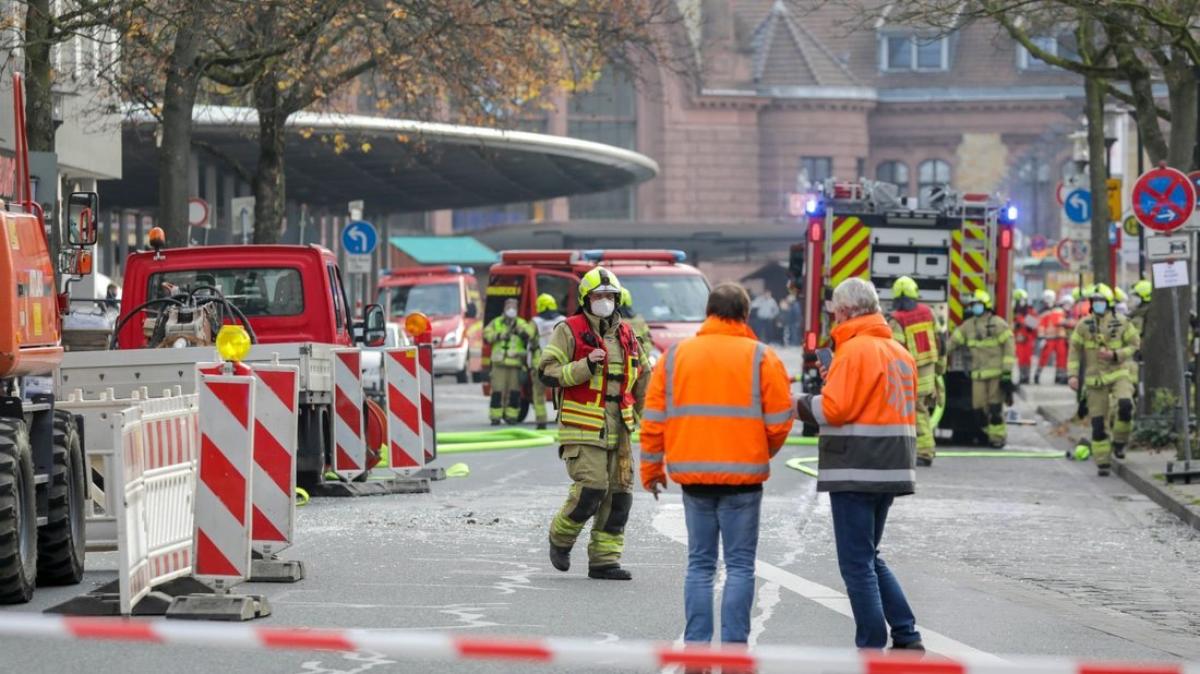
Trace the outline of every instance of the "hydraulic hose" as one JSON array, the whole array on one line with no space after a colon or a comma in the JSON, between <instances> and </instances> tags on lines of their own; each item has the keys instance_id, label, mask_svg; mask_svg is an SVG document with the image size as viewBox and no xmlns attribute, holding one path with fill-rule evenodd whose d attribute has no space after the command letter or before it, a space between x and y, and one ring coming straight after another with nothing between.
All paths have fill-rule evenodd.
<instances>
[{"instance_id":1,"label":"hydraulic hose","mask_svg":"<svg viewBox=\"0 0 1200 674\"><path fill-rule=\"evenodd\" d=\"M159 304L174 304L180 307L185 306L184 303L172 297L165 297L149 300L131 310L116 323L112 332L109 342L109 350L115 350L118 348L120 331L130 319L148 307Z\"/></svg>"}]
</instances>

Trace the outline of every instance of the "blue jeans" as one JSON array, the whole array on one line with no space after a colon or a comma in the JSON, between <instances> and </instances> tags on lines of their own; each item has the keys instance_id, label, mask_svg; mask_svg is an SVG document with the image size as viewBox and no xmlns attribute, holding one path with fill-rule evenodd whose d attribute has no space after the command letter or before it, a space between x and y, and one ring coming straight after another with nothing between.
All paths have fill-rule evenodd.
<instances>
[{"instance_id":1,"label":"blue jeans","mask_svg":"<svg viewBox=\"0 0 1200 674\"><path fill-rule=\"evenodd\" d=\"M688 563L684 591L686 625L684 639L688 642L710 642L713 635L713 587L718 557L718 539L723 544L726 573L721 612L721 641L727 643L747 643L755 589L755 565L762 497L762 491L715 496L694 496L684 493L683 499L688 537Z\"/></svg>"},{"instance_id":2,"label":"blue jeans","mask_svg":"<svg viewBox=\"0 0 1200 674\"><path fill-rule=\"evenodd\" d=\"M894 645L902 646L921 640L915 628L915 618L897 579L879 555L878 551L889 509L894 499L894 495L859 492L830 492L830 499L839 568L846 587L856 625L855 641L858 648L883 649L887 644L889 624Z\"/></svg>"}]
</instances>

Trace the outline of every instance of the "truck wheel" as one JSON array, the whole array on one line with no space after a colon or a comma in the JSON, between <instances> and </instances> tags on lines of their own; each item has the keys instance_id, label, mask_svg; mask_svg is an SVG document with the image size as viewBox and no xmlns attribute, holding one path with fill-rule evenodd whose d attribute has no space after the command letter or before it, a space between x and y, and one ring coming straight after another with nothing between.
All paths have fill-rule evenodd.
<instances>
[{"instance_id":1,"label":"truck wheel","mask_svg":"<svg viewBox=\"0 0 1200 674\"><path fill-rule=\"evenodd\" d=\"M24 421L0 418L0 604L25 603L32 598L37 570L37 522L33 460Z\"/></svg>"},{"instance_id":2,"label":"truck wheel","mask_svg":"<svg viewBox=\"0 0 1200 674\"><path fill-rule=\"evenodd\" d=\"M85 472L83 453L76 425L71 414L64 410L56 410L54 415L53 466L49 483L48 522L38 531L38 585L67 585L82 582L85 553Z\"/></svg>"}]
</instances>

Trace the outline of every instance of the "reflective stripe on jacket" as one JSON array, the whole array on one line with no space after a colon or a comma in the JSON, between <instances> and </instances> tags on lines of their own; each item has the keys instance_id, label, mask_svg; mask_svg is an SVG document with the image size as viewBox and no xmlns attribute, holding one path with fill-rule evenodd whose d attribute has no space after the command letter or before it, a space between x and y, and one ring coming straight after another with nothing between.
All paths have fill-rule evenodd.
<instances>
[{"instance_id":1,"label":"reflective stripe on jacket","mask_svg":"<svg viewBox=\"0 0 1200 674\"><path fill-rule=\"evenodd\" d=\"M952 346L966 346L970 351L970 373L972 379L995 379L1011 373L1016 360L1013 334L1006 321L992 313L987 313L981 316L975 316L965 320L956 328L951 337Z\"/></svg>"},{"instance_id":2,"label":"reflective stripe on jacket","mask_svg":"<svg viewBox=\"0 0 1200 674\"><path fill-rule=\"evenodd\" d=\"M641 477L644 486L665 477L664 466L673 481L681 484L742 485L763 483L770 475L769 460L783 444L791 428L794 416L788 373L775 353L756 339L745 323L708 317L695 337L683 341L669 349L652 374L643 415L641 435Z\"/></svg>"},{"instance_id":3,"label":"reflective stripe on jacket","mask_svg":"<svg viewBox=\"0 0 1200 674\"><path fill-rule=\"evenodd\" d=\"M820 395L806 397L802 402L820 425L818 491L849 491L905 494L914 493L915 483L917 380L915 362L906 349L896 342L883 316L877 313L858 317L840 324L832 331L836 352Z\"/></svg>"},{"instance_id":4,"label":"reflective stripe on jacket","mask_svg":"<svg viewBox=\"0 0 1200 674\"><path fill-rule=\"evenodd\" d=\"M1089 316L1079 322L1071 336L1067 368L1073 376L1078 373L1081 357L1084 362L1083 385L1092 387L1107 385L1119 380L1132 378L1132 371L1126 366L1140 346L1141 340L1137 330L1129 320L1114 312L1109 312L1102 316ZM1100 358L1099 349L1109 349L1113 355L1108 358Z\"/></svg>"},{"instance_id":5,"label":"reflective stripe on jacket","mask_svg":"<svg viewBox=\"0 0 1200 674\"><path fill-rule=\"evenodd\" d=\"M501 316L494 319L484 330L484 341L491 345L491 364L496 365L525 368L527 364L527 357L529 346L536 343L536 332L533 326L520 317L511 319Z\"/></svg>"},{"instance_id":6,"label":"reflective stripe on jacket","mask_svg":"<svg viewBox=\"0 0 1200 674\"><path fill-rule=\"evenodd\" d=\"M889 322L894 338L908 349L915 361L918 368L918 387L921 394L934 393L936 374L935 369L939 359L935 319L931 309L927 305L918 304L913 310L905 311L897 310L892 312Z\"/></svg>"}]
</instances>

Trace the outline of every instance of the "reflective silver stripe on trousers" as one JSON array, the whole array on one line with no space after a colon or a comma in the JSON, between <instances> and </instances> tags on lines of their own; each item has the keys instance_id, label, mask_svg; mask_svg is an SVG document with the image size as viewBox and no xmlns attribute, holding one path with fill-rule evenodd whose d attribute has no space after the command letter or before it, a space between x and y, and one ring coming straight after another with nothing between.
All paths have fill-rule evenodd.
<instances>
[{"instance_id":1,"label":"reflective silver stripe on trousers","mask_svg":"<svg viewBox=\"0 0 1200 674\"><path fill-rule=\"evenodd\" d=\"M673 473L709 472L716 473L729 473L753 475L762 475L769 474L769 464L755 464L712 461L696 461L694 462L673 462L668 464L668 469Z\"/></svg>"},{"instance_id":2,"label":"reflective silver stripe on trousers","mask_svg":"<svg viewBox=\"0 0 1200 674\"><path fill-rule=\"evenodd\" d=\"M915 482L916 469L863 469L848 468L844 469L824 469L819 471L819 481L824 482Z\"/></svg>"},{"instance_id":3,"label":"reflective silver stripe on trousers","mask_svg":"<svg viewBox=\"0 0 1200 674\"><path fill-rule=\"evenodd\" d=\"M861 424L848 424L840 426L822 425L819 433L824 436L892 437L916 437L916 424L899 424L883 425Z\"/></svg>"},{"instance_id":4,"label":"reflective silver stripe on trousers","mask_svg":"<svg viewBox=\"0 0 1200 674\"><path fill-rule=\"evenodd\" d=\"M641 461L651 463L662 463L664 456L663 452L653 453L642 451L640 454Z\"/></svg>"},{"instance_id":5,"label":"reflective silver stripe on trousers","mask_svg":"<svg viewBox=\"0 0 1200 674\"><path fill-rule=\"evenodd\" d=\"M823 411L823 395L819 394L810 398L811 411L815 419L821 427L821 431L823 434L828 423Z\"/></svg>"}]
</instances>

